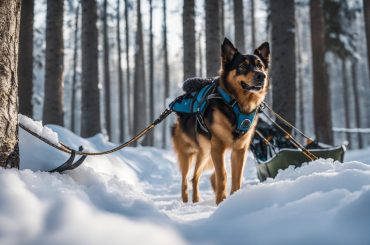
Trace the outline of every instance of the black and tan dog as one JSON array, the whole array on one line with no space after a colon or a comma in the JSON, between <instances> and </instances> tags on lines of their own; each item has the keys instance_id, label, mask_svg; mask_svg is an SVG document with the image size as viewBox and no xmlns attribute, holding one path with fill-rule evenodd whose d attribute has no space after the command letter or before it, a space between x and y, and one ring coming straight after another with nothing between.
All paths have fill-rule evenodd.
<instances>
[{"instance_id":1,"label":"black and tan dog","mask_svg":"<svg viewBox=\"0 0 370 245\"><path fill-rule=\"evenodd\" d=\"M235 135L236 121L232 108L221 100L211 100L208 104L203 116L204 122L209 131L209 135L197 129L197 120L195 115L178 114L178 118L173 128L173 140L174 148L177 154L182 177L182 201L188 202L188 183L187 179L188 173L193 161L195 161L195 166L194 175L192 180L193 188L193 194L192 199L194 203L199 201L198 179L204 169L214 168L214 172L211 177L211 183L216 195L216 203L218 204L226 198L227 175L224 162L224 155L226 150L231 149L232 179L231 194L241 188L242 177L247 153L253 136L257 122L257 118L253 122L248 131L241 135ZM253 55L241 55L229 40L225 38L222 47L221 68L217 84L233 98L238 104L241 112L246 114L252 112L257 109L265 97L268 89L268 69L270 52L268 43L263 43L260 47L256 49Z\"/></svg>"}]
</instances>

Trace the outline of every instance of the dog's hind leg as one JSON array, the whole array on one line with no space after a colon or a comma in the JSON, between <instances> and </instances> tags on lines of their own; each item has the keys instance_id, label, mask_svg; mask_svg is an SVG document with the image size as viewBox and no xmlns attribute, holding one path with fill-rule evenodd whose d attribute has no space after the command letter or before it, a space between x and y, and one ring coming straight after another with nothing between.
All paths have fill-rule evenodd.
<instances>
[{"instance_id":1,"label":"dog's hind leg","mask_svg":"<svg viewBox=\"0 0 370 245\"><path fill-rule=\"evenodd\" d=\"M216 192L216 174L214 171L210 177L210 180L212 188L215 194Z\"/></svg>"}]
</instances>

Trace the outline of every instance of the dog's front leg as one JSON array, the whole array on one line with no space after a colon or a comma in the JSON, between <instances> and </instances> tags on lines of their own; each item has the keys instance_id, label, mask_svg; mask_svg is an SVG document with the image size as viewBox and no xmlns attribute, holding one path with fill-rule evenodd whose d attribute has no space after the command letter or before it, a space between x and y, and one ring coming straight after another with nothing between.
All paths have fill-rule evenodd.
<instances>
[{"instance_id":1,"label":"dog's front leg","mask_svg":"<svg viewBox=\"0 0 370 245\"><path fill-rule=\"evenodd\" d=\"M216 177L216 203L217 205L221 202L226 198L226 193L227 175L224 163L224 155L225 149L221 141L218 140L214 138L212 140L211 156L214 164Z\"/></svg>"},{"instance_id":2,"label":"dog's front leg","mask_svg":"<svg viewBox=\"0 0 370 245\"><path fill-rule=\"evenodd\" d=\"M230 194L234 194L233 193L241 188L243 172L244 172L244 168L246 156L246 149L244 148L240 148L236 149L232 149L231 158L232 177L232 181L231 190Z\"/></svg>"}]
</instances>

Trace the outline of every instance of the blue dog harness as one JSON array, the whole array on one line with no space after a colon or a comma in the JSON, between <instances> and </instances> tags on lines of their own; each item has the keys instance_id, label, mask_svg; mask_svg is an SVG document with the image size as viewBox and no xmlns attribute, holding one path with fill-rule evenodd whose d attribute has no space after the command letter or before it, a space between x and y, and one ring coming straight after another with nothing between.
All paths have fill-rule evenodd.
<instances>
[{"instance_id":1,"label":"blue dog harness","mask_svg":"<svg viewBox=\"0 0 370 245\"><path fill-rule=\"evenodd\" d=\"M225 104L229 106L232 110L234 114L236 122L236 127L234 131L237 138L245 134L250 128L255 118L257 113L257 109L247 114L242 113L238 104L236 100L231 97L227 92L217 85L217 81L215 79L213 82L205 86L198 91L190 93L187 93L178 97L169 105L170 109L178 113L195 114L197 121L197 126L210 136L210 133L204 121L204 113L207 108L210 99L219 99L223 100Z\"/></svg>"}]
</instances>

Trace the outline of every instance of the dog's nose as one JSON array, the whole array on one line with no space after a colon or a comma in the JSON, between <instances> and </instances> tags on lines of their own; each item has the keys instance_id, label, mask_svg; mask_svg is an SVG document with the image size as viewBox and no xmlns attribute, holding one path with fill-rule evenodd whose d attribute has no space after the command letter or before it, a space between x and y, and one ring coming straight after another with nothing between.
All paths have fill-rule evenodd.
<instances>
[{"instance_id":1,"label":"dog's nose","mask_svg":"<svg viewBox=\"0 0 370 245\"><path fill-rule=\"evenodd\" d=\"M254 77L255 81L258 82L263 82L266 76L264 73L258 72L257 72Z\"/></svg>"}]
</instances>

